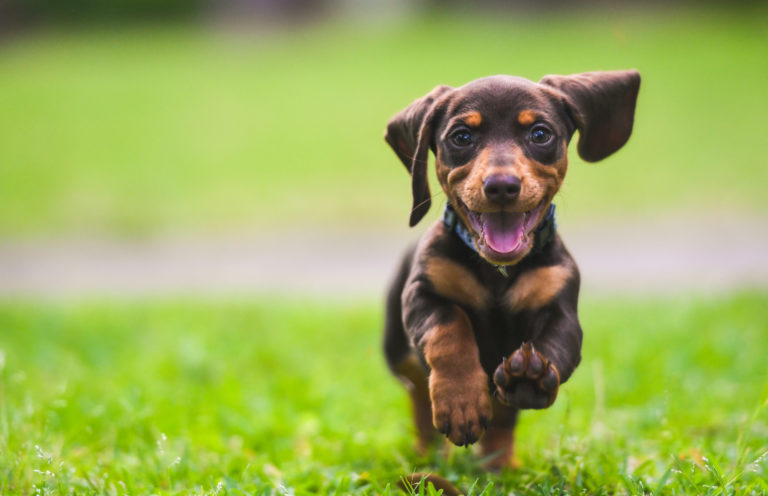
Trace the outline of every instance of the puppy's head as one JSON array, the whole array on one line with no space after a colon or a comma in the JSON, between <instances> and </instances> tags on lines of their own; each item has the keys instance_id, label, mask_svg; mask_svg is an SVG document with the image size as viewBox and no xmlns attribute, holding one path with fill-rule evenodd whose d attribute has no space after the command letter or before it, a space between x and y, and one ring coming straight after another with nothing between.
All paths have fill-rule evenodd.
<instances>
[{"instance_id":1,"label":"puppy's head","mask_svg":"<svg viewBox=\"0 0 768 496\"><path fill-rule=\"evenodd\" d=\"M479 254L494 264L513 264L523 258L533 246L532 232L545 215L548 207L561 185L567 170L567 145L576 130L580 133L578 152L586 161L598 161L618 150L628 139L631 133L640 78L636 71L582 73L569 76L547 76L538 83L511 76L495 76L479 79L458 88L440 86L399 113L389 122L385 138L412 175L413 206L409 223L412 227L427 213L431 203L427 175L427 159L430 148L436 156L436 172L440 184L463 223L472 232Z\"/></svg>"}]
</instances>

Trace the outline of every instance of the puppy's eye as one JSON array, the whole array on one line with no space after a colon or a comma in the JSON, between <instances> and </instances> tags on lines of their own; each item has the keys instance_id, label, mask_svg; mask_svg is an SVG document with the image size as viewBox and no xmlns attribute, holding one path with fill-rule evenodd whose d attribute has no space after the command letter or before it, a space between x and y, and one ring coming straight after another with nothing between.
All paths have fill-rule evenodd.
<instances>
[{"instance_id":1,"label":"puppy's eye","mask_svg":"<svg viewBox=\"0 0 768 496\"><path fill-rule=\"evenodd\" d=\"M537 125L532 128L530 132L530 138L531 142L535 143L540 145L549 143L553 137L553 133L546 127L542 125Z\"/></svg>"},{"instance_id":2,"label":"puppy's eye","mask_svg":"<svg viewBox=\"0 0 768 496\"><path fill-rule=\"evenodd\" d=\"M456 146L463 147L469 146L473 143L473 139L472 134L466 131L458 131L452 135L450 139Z\"/></svg>"}]
</instances>

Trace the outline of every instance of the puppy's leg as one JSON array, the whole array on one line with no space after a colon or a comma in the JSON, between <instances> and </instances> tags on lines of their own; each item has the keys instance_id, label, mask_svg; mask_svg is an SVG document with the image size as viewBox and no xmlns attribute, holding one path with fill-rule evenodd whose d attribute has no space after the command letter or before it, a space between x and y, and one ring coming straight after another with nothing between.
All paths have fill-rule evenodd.
<instances>
[{"instance_id":1,"label":"puppy's leg","mask_svg":"<svg viewBox=\"0 0 768 496\"><path fill-rule=\"evenodd\" d=\"M486 433L480 441L481 455L485 460L484 465L485 469L496 471L506 468L516 468L518 464L514 456L514 431L517 419L518 410L504 405L494 398L492 402L493 415Z\"/></svg>"},{"instance_id":2,"label":"puppy's leg","mask_svg":"<svg viewBox=\"0 0 768 496\"><path fill-rule=\"evenodd\" d=\"M563 290L544 306L530 311L530 319L527 326L530 331L528 340L499 365L493 377L496 386L495 396L503 403L519 409L540 409L550 407L556 399L560 385L570 377L581 359L582 330L577 317L577 304L579 277L574 267L570 278L565 284Z\"/></svg>"},{"instance_id":3,"label":"puppy's leg","mask_svg":"<svg viewBox=\"0 0 768 496\"><path fill-rule=\"evenodd\" d=\"M436 438L437 432L432 423L432 412L428 384L428 373L415 354L412 353L394 367L394 371L409 392L412 403L414 422L418 437L417 450L423 455L429 446Z\"/></svg>"},{"instance_id":4,"label":"puppy's leg","mask_svg":"<svg viewBox=\"0 0 768 496\"><path fill-rule=\"evenodd\" d=\"M477 347L469 318L461 308L438 298L421 295L416 297L417 301L410 299L404 310L406 326L411 334L418 336L413 340L421 350L430 368L429 385L433 425L453 443L460 446L472 444L478 440L485 430L491 417L488 382L488 378L481 366ZM405 294L406 301L412 295Z\"/></svg>"},{"instance_id":5,"label":"puppy's leg","mask_svg":"<svg viewBox=\"0 0 768 496\"><path fill-rule=\"evenodd\" d=\"M432 424L432 413L428 385L428 371L411 347L402 324L402 309L401 296L406 279L410 270L412 255L412 249L405 256L388 292L386 306L384 342L385 357L392 372L404 385L409 393L412 403L414 421L418 437L417 450L423 454L431 442L437 437L437 433Z\"/></svg>"},{"instance_id":6,"label":"puppy's leg","mask_svg":"<svg viewBox=\"0 0 768 496\"><path fill-rule=\"evenodd\" d=\"M542 354L536 350L531 342L526 342L498 367L494 375L494 381L497 387L495 396L506 404L526 408L541 409L549 407L555 401L560 383L559 373L556 366Z\"/></svg>"},{"instance_id":7,"label":"puppy's leg","mask_svg":"<svg viewBox=\"0 0 768 496\"><path fill-rule=\"evenodd\" d=\"M475 443L485 431L491 416L490 396L488 376L482 367L472 324L467 313L458 304L436 293L434 286L428 276L420 270L412 270L405 280L398 307L395 291L391 291L387 314L388 328L400 330L401 325L407 339L400 332L392 334L392 343L396 338L414 348L429 368L428 388L432 415L432 424L454 444L464 446ZM402 319L397 321L397 315L391 310L400 308ZM419 408L418 412L426 412L426 408Z\"/></svg>"}]
</instances>

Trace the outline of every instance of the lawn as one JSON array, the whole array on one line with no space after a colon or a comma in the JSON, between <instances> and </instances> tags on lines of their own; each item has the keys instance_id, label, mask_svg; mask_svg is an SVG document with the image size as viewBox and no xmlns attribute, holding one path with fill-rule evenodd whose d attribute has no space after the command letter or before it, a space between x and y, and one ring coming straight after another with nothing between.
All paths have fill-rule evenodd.
<instances>
[{"instance_id":1,"label":"lawn","mask_svg":"<svg viewBox=\"0 0 768 496\"><path fill-rule=\"evenodd\" d=\"M36 31L4 42L0 55L0 236L73 235L149 235L159 232L214 232L324 223L405 227L410 191L403 168L382 140L383 128L391 115L438 84L459 85L482 76L507 72L536 80L548 73L571 73L591 70L637 68L643 76L634 135L627 146L606 164L584 166L575 156L558 206L561 218L684 216L747 212L768 213L765 127L768 39L763 21L768 11L757 5L742 9L687 9L611 10L499 16L460 14L378 22L332 20L285 31L232 32L203 25L129 25Z\"/></svg>"},{"instance_id":2,"label":"lawn","mask_svg":"<svg viewBox=\"0 0 768 496\"><path fill-rule=\"evenodd\" d=\"M742 10L700 9L610 10L562 14L499 16L457 14L367 22L335 19L282 31L247 32L197 24L134 24L43 29L4 39L0 51L0 239L92 236L215 235L222 233L270 233L272 229L405 228L410 201L407 174L381 138L385 124L395 112L439 83L458 85L486 74L511 73L537 80L545 74L637 67L643 75L634 135L626 147L604 164L584 165L572 151L570 174L557 201L559 222L589 222L616 215L624 220L762 217L768 215L765 119L768 109L766 8L755 5ZM471 494L765 494L768 490L768 292L742 292L712 296L586 296L580 312L585 330L584 361L550 410L524 413L518 431L519 470L485 474L469 450L416 455L406 394L386 369L379 348L382 313L378 301L262 296L246 300L166 299L51 301L0 300L0 494L389 494L402 476L421 470L440 474Z\"/></svg>"},{"instance_id":3,"label":"lawn","mask_svg":"<svg viewBox=\"0 0 768 496\"><path fill-rule=\"evenodd\" d=\"M249 302L182 301L56 304L5 302L0 307L0 494L387 494L402 476L418 470L441 474L471 494L764 494L768 489L768 378L764 361L768 347L768 293L744 293L730 297L586 300L580 309L585 332L584 361L551 410L525 413L518 430L518 454L523 468L494 475L482 472L470 451L454 448L448 457L415 455L405 392L387 372L379 350L381 311L378 304L273 300Z\"/></svg>"}]
</instances>

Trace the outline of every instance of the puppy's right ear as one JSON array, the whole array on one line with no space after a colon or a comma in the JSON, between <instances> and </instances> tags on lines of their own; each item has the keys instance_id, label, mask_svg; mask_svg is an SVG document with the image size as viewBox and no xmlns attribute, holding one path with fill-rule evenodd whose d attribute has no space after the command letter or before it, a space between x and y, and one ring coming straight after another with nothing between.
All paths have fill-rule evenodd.
<instances>
[{"instance_id":1,"label":"puppy's right ear","mask_svg":"<svg viewBox=\"0 0 768 496\"><path fill-rule=\"evenodd\" d=\"M409 106L398 113L389 121L385 135L385 139L410 173L412 177L412 183L413 205L410 217L410 227L416 225L424 216L430 208L431 200L427 176L427 165L429 149L434 147L434 142L432 125L438 106L445 94L454 88L442 85L437 87L425 96L415 101Z\"/></svg>"}]
</instances>

